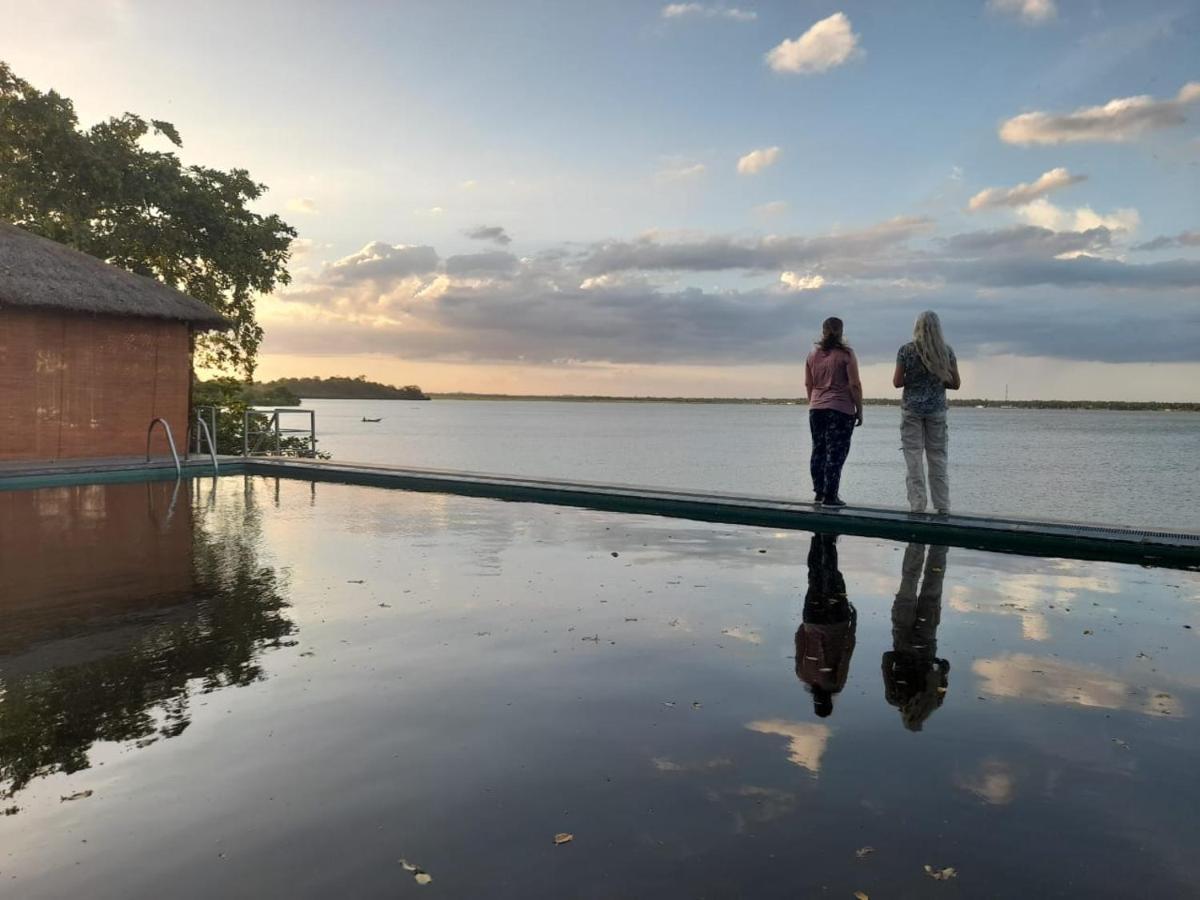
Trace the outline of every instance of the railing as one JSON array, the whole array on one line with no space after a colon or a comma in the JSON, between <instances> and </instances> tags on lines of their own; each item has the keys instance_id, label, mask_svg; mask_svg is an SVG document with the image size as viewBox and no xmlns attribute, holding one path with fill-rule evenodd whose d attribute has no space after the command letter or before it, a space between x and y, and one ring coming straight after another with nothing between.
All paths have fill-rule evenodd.
<instances>
[{"instance_id":1,"label":"railing","mask_svg":"<svg viewBox=\"0 0 1200 900\"><path fill-rule=\"evenodd\" d=\"M317 451L317 442L315 424L315 411L310 409L284 408L277 408L269 412L250 410L245 411L243 427L243 456L259 455L265 453L278 456L283 454L283 440L285 436L300 435L307 435L309 440L308 452L304 455L316 457ZM308 415L308 428L282 428L281 423L281 415ZM260 429L255 428L257 417L270 415L264 428ZM273 444L273 450L263 451L264 442Z\"/></svg>"},{"instance_id":2,"label":"railing","mask_svg":"<svg viewBox=\"0 0 1200 900\"><path fill-rule=\"evenodd\" d=\"M177 474L180 478L182 473L180 460L175 445L169 423L163 417L155 417L150 422L147 433L146 446L146 463L150 462L151 458L150 450L151 438L155 424L161 423L165 432L171 454Z\"/></svg>"},{"instance_id":3,"label":"railing","mask_svg":"<svg viewBox=\"0 0 1200 900\"><path fill-rule=\"evenodd\" d=\"M204 420L202 412L197 409L197 419L196 443L197 453L202 452L202 437L207 440L209 451L215 474L219 473L219 466L217 458L217 450L213 430L209 429L209 424ZM214 416L215 419L215 410L213 410Z\"/></svg>"}]
</instances>

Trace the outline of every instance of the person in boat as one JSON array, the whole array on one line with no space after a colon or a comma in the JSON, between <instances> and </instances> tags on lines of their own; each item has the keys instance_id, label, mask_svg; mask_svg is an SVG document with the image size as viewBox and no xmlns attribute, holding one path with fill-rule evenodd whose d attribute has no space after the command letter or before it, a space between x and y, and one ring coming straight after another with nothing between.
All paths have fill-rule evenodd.
<instances>
[{"instance_id":1,"label":"person in boat","mask_svg":"<svg viewBox=\"0 0 1200 900\"><path fill-rule=\"evenodd\" d=\"M901 443L907 471L906 484L909 507L913 513L925 512L931 493L934 508L940 515L950 512L948 465L948 434L946 390L959 390L961 382L954 351L944 340L938 314L926 310L917 317L912 340L899 348L893 378L894 387L902 388ZM926 478L926 459L928 463L928 492Z\"/></svg>"},{"instance_id":2,"label":"person in boat","mask_svg":"<svg viewBox=\"0 0 1200 900\"><path fill-rule=\"evenodd\" d=\"M839 493L842 470L849 453L853 429L863 423L863 394L856 356L843 338L844 324L840 318L830 317L823 322L821 338L807 357L805 383L809 406L809 420L812 443L810 466L815 504L831 507L846 506Z\"/></svg>"},{"instance_id":3,"label":"person in boat","mask_svg":"<svg viewBox=\"0 0 1200 900\"><path fill-rule=\"evenodd\" d=\"M904 552L901 581L892 609L893 649L882 654L882 672L886 702L899 710L903 724L909 731L921 731L924 723L943 702L948 688L949 661L937 657L937 631L940 621L941 603L948 547L944 547L910 543Z\"/></svg>"},{"instance_id":4,"label":"person in boat","mask_svg":"<svg viewBox=\"0 0 1200 900\"><path fill-rule=\"evenodd\" d=\"M804 602L802 623L795 635L795 673L811 693L815 715L824 718L832 714L834 696L842 690L846 682L856 639L856 610L848 600L843 576L838 567L836 536L831 534L813 534L808 557L808 587Z\"/></svg>"}]
</instances>

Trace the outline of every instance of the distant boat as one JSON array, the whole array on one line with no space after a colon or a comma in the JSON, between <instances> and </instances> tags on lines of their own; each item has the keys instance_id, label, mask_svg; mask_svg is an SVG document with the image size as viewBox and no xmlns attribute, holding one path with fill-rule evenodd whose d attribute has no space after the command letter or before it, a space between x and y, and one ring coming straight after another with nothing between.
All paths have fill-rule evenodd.
<instances>
[{"instance_id":1,"label":"distant boat","mask_svg":"<svg viewBox=\"0 0 1200 900\"><path fill-rule=\"evenodd\" d=\"M362 422L367 423L377 423L383 420L380 418L376 418L362 417Z\"/></svg>"}]
</instances>

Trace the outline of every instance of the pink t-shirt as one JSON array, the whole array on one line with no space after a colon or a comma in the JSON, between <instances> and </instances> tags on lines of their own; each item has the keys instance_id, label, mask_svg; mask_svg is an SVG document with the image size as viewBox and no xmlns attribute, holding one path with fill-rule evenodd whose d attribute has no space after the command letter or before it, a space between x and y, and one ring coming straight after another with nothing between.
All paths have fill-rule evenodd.
<instances>
[{"instance_id":1,"label":"pink t-shirt","mask_svg":"<svg viewBox=\"0 0 1200 900\"><path fill-rule=\"evenodd\" d=\"M809 392L809 410L831 409L852 415L856 412L851 386L861 386L856 358L852 351L838 348L827 350L816 348L809 355L806 362L806 387Z\"/></svg>"}]
</instances>

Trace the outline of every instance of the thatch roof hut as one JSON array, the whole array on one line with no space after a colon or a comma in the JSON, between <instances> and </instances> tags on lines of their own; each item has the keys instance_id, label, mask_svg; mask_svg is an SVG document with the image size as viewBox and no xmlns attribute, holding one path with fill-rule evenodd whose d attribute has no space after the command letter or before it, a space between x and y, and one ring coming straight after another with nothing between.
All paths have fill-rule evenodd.
<instances>
[{"instance_id":1,"label":"thatch roof hut","mask_svg":"<svg viewBox=\"0 0 1200 900\"><path fill-rule=\"evenodd\" d=\"M0 461L139 455L144 452L148 425L156 416L168 420L182 451L187 432L191 378L192 335L197 331L229 328L225 320L204 303L151 278L140 276L12 225L0 221ZM160 432L156 432L155 450L166 452Z\"/></svg>"}]
</instances>

